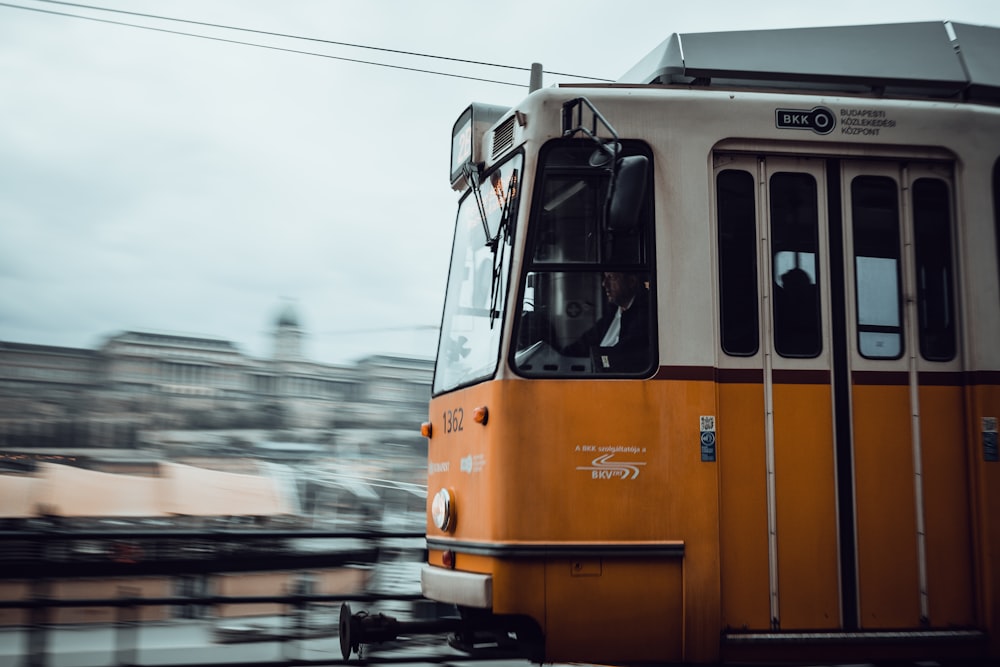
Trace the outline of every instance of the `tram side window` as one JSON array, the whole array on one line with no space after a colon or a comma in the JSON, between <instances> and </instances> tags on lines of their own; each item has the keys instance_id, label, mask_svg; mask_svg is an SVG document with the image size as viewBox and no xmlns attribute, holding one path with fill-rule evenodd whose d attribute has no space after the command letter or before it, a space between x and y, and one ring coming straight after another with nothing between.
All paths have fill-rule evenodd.
<instances>
[{"instance_id":1,"label":"tram side window","mask_svg":"<svg viewBox=\"0 0 1000 667\"><path fill-rule=\"evenodd\" d=\"M604 216L611 172L591 163L597 148L590 140L556 140L544 146L540 154L524 262L520 313L518 317L511 362L516 372L527 377L647 376L656 368L655 303L652 292L652 200L651 171L645 173L646 182L637 220L624 224ZM623 155L651 157L651 151L644 143L622 140Z\"/></svg>"},{"instance_id":2,"label":"tram side window","mask_svg":"<svg viewBox=\"0 0 1000 667\"><path fill-rule=\"evenodd\" d=\"M920 178L915 181L911 187L914 218L919 337L921 354L925 359L933 361L945 361L953 359L956 353L956 337L953 296L953 279L950 200L948 186L943 180L931 178Z\"/></svg>"},{"instance_id":3,"label":"tram side window","mask_svg":"<svg viewBox=\"0 0 1000 667\"><path fill-rule=\"evenodd\" d=\"M775 350L783 357L805 358L818 356L821 351L820 303L818 287L818 265L817 261L818 233L817 183L809 173L780 172L772 175L769 186L770 206L770 222L773 256L772 261L774 340Z\"/></svg>"},{"instance_id":4,"label":"tram side window","mask_svg":"<svg viewBox=\"0 0 1000 667\"><path fill-rule=\"evenodd\" d=\"M759 349L759 323L756 254L757 238L756 226L755 179L749 172L738 170L723 170L717 176L717 212L718 218L721 341L723 352L735 356L753 356Z\"/></svg>"},{"instance_id":5,"label":"tram side window","mask_svg":"<svg viewBox=\"0 0 1000 667\"><path fill-rule=\"evenodd\" d=\"M851 188L857 318L857 336L859 351L866 358L892 359L899 358L903 351L902 342L900 280L900 247L898 185L892 178L881 176L859 176L852 181Z\"/></svg>"}]
</instances>

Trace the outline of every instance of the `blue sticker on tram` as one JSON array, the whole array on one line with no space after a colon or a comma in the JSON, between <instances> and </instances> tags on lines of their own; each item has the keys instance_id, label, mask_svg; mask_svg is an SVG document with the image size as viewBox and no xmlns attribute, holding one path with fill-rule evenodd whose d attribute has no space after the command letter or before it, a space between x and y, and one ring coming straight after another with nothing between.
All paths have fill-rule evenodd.
<instances>
[{"instance_id":1,"label":"blue sticker on tram","mask_svg":"<svg viewBox=\"0 0 1000 667\"><path fill-rule=\"evenodd\" d=\"M714 431L701 431L700 442L701 440L701 460L704 462L716 462L716 435Z\"/></svg>"},{"instance_id":2,"label":"blue sticker on tram","mask_svg":"<svg viewBox=\"0 0 1000 667\"><path fill-rule=\"evenodd\" d=\"M998 451L998 433L995 431L983 431L983 448L984 460L988 462L996 462L1000 461L1000 451Z\"/></svg>"}]
</instances>

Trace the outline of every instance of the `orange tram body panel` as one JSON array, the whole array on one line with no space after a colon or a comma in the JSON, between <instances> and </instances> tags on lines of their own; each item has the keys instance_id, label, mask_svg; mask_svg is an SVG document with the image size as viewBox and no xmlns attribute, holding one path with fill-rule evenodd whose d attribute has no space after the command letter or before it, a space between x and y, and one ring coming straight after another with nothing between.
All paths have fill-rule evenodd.
<instances>
[{"instance_id":1,"label":"orange tram body panel","mask_svg":"<svg viewBox=\"0 0 1000 667\"><path fill-rule=\"evenodd\" d=\"M1000 97L1000 30L961 24L922 23L672 36L614 85L541 87L512 109L472 105L457 120L452 141L452 187L461 192L428 425L428 561L422 572L423 595L459 609L454 644L473 650L491 628L499 645L516 644L537 661L606 663L867 662L889 660L1000 660L1000 467L996 426L1000 413Z\"/></svg>"}]
</instances>

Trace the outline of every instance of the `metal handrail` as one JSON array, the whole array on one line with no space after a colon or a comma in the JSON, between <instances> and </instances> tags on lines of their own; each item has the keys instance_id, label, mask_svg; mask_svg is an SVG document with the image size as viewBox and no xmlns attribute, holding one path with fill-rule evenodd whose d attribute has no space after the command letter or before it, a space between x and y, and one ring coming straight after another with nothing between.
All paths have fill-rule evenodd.
<instances>
[{"instance_id":1,"label":"metal handrail","mask_svg":"<svg viewBox=\"0 0 1000 667\"><path fill-rule=\"evenodd\" d=\"M75 541L97 541L102 549L121 541L141 543L152 557L155 544L168 549L187 542L213 547L207 559L214 572L227 572L233 565L232 547L252 552L255 542L312 539L365 541L361 544L331 544L309 551L329 567L361 565L377 571L381 559L391 552L393 561L422 561L427 551L423 532L347 531L284 529L167 529L129 528L109 530L77 529L49 526L26 529L0 530L0 538L7 544L20 542L37 548L31 557L42 576L34 581L22 599L0 599L0 609L24 609L22 625L10 628L25 638L26 652L23 663L29 667L45 667L57 659L49 645L60 624L52 623L56 609L92 607L118 610L94 628L112 628L114 661L118 665L136 665L143 625L141 607L201 607L271 604L279 606L273 617L283 619L272 631L262 631L232 640L214 638L216 642L226 645L233 642L262 642L280 645L283 659L253 663L260 666L344 664L344 660L288 658L289 653L297 655L295 642L337 635L338 628L308 613L326 614L340 602L416 604L425 599L417 592L382 592L370 589L337 594L290 593L259 595L214 595L204 594L143 596L137 588L121 587L115 596L76 598L51 597L49 583L72 578L69 559ZM444 654L415 656L381 655L352 660L351 664L404 664L414 662L435 663L459 660L496 659L496 654L469 657L446 649ZM155 563L165 574L187 574L192 563L168 561ZM293 565L273 571L295 571L295 559L283 560L279 554L267 554L265 549L258 562ZM28 562L24 554L0 554L0 564L7 566ZM115 564L117 574L125 575L137 573L136 564ZM409 651L428 649L428 645L417 642ZM235 619L221 617L207 622L221 623ZM102 554L96 550L89 558L100 559ZM349 559L360 554L366 558L362 561ZM285 549L294 554L296 549L287 545Z\"/></svg>"}]
</instances>

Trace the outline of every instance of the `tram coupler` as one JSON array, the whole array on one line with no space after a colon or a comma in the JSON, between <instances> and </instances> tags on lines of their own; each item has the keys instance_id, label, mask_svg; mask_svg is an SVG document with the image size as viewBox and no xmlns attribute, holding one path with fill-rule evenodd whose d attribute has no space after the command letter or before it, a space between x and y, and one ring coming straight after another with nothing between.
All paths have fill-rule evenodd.
<instances>
[{"instance_id":1,"label":"tram coupler","mask_svg":"<svg viewBox=\"0 0 1000 667\"><path fill-rule=\"evenodd\" d=\"M394 640L402 636L421 634L442 634L461 631L462 623L460 619L448 618L425 621L400 621L396 618L379 613L374 615L364 611L352 613L350 605L346 602L341 605L339 620L339 637L342 656L346 662L352 653L359 654L362 644L376 644Z\"/></svg>"}]
</instances>

